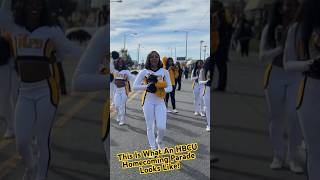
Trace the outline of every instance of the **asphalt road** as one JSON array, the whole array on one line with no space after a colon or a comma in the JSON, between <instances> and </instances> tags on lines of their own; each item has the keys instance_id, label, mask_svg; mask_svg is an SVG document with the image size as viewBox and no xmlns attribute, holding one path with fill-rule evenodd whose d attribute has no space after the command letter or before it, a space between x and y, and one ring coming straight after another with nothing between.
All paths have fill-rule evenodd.
<instances>
[{"instance_id":1,"label":"asphalt road","mask_svg":"<svg viewBox=\"0 0 320 180\"><path fill-rule=\"evenodd\" d=\"M262 80L265 66L259 63L257 54L253 54L248 58L242 58L237 54L231 53L230 61L228 65L229 71L228 75L229 82L227 92L223 93L216 92L212 92L213 96L213 114L214 130L211 137L213 150L220 160L212 170L211 177L215 180L306 180L306 175L296 175L285 169L277 171L273 171L269 167L273 157L271 146L268 133L268 113L267 106L264 95Z\"/></svg>"},{"instance_id":2,"label":"asphalt road","mask_svg":"<svg viewBox=\"0 0 320 180\"><path fill-rule=\"evenodd\" d=\"M176 98L178 114L168 113L167 125L167 129L164 140L164 144L169 147L171 147L182 144L194 143L198 143L199 147L198 151L196 153L196 159L189 161L183 161L180 170L168 172L164 172L142 175L139 172L137 168L129 169L122 169L116 155L118 153L140 151L145 149L149 149L146 133L146 125L141 106L141 98L142 92L134 92L129 95L129 99L127 103L127 124L123 126L119 126L114 117L114 113L112 114L111 127L111 175L111 179L158 179L156 180L169 179L188 180L194 179L201 180L210 179L210 166L209 162L210 152L210 132L205 132L206 124L206 120L202 117L193 115L193 96L190 80L183 80L182 90L176 92ZM169 101L169 107L171 110L171 104Z\"/></svg>"}]
</instances>

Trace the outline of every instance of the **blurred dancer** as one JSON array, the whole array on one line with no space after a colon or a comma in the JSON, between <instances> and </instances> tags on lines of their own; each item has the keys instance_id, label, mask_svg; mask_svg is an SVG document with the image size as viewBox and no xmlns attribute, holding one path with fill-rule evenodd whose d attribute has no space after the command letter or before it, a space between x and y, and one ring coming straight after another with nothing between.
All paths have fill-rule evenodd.
<instances>
[{"instance_id":1,"label":"blurred dancer","mask_svg":"<svg viewBox=\"0 0 320 180\"><path fill-rule=\"evenodd\" d=\"M231 23L229 18L227 18L224 6L220 1L213 1L213 8L212 12L213 20L212 25L214 28L213 32L215 32L212 37L213 38L217 38L219 43L213 44L213 46L217 46L214 55L214 63L217 67L219 72L218 87L214 90L221 91L225 91L227 86L227 64L229 51L229 47L231 39L231 34L232 30ZM212 41L215 42L215 40Z\"/></svg>"},{"instance_id":2,"label":"blurred dancer","mask_svg":"<svg viewBox=\"0 0 320 180\"><path fill-rule=\"evenodd\" d=\"M319 117L320 113L320 98L319 94L320 86L320 24L319 12L320 6L320 1L316 0L308 0L303 2L302 8L299 16L298 22L292 25L288 32L285 50L284 67L289 72L299 72L304 77L301 83L298 96L297 110L303 133L307 151L308 179L311 180L318 180L320 176L320 146L319 141L320 133L319 129L320 125ZM301 79L297 76L297 80Z\"/></svg>"},{"instance_id":3,"label":"blurred dancer","mask_svg":"<svg viewBox=\"0 0 320 180\"><path fill-rule=\"evenodd\" d=\"M260 47L260 60L263 62L270 62L265 73L265 80L264 85L267 102L269 106L270 118L269 130L271 141L273 146L274 154L273 162L271 163L270 168L275 169L281 169L284 165L286 158L286 144L288 144L288 159L290 170L296 173L302 173L303 169L297 161L298 149L302 142L302 135L295 107L295 103L298 90L299 81L297 79L301 76L296 72L287 72L284 70L283 59L283 51L285 44L287 31L289 27L293 22L295 15L295 13L299 5L298 0L285 0L281 1L279 0L274 3L273 10L268 23L263 32ZM284 139L284 135L289 128L288 142ZM285 118L287 119L288 125L285 126L286 122Z\"/></svg>"},{"instance_id":4,"label":"blurred dancer","mask_svg":"<svg viewBox=\"0 0 320 180\"><path fill-rule=\"evenodd\" d=\"M6 122L6 129L3 138L14 138L14 120L15 106L17 99L18 94L19 80L16 72L14 68L15 65L14 62L10 56L11 51L10 50L10 45L3 37L0 41L0 49L1 53L0 54L1 58L0 67L0 81L3 86L0 87L0 110L3 112L0 112L4 117ZM8 16L7 18L3 18L3 20L6 19L12 23L13 23L11 8L12 8L12 4L11 0L4 0L2 3L1 9L3 13L2 16ZM0 34L3 29L0 28Z\"/></svg>"},{"instance_id":5,"label":"blurred dancer","mask_svg":"<svg viewBox=\"0 0 320 180\"><path fill-rule=\"evenodd\" d=\"M100 73L99 72L100 65L102 60L110 57L109 52L109 23L99 29L91 40L86 50L80 60L75 71L72 84L73 90L83 92L105 91L108 94L110 81L113 81L113 76L110 76L110 70L108 65L106 70L104 74ZM110 115L110 102L107 98L104 108L103 106L102 125L102 138L107 159L107 160L111 159L109 157L110 154L109 151L110 145L109 141Z\"/></svg>"},{"instance_id":6,"label":"blurred dancer","mask_svg":"<svg viewBox=\"0 0 320 180\"><path fill-rule=\"evenodd\" d=\"M58 84L59 78L56 59L56 54L60 59L64 59L70 55L76 58L80 53L80 49L66 39L62 31L52 23L46 1L42 0L19 0L14 5L13 15L15 24L3 23L6 16L0 16L0 27L5 30L2 35L10 44L12 51L11 55L17 65L17 70L21 81L18 98L16 106L15 117L16 124L15 129L17 148L22 157L22 161L25 167L24 179L34 179L39 180L46 179L49 164L50 154L50 135L59 101L59 91ZM39 159L34 159L31 146L31 141L34 134L36 138L39 155Z\"/></svg>"},{"instance_id":7,"label":"blurred dancer","mask_svg":"<svg viewBox=\"0 0 320 180\"><path fill-rule=\"evenodd\" d=\"M212 81L213 75L213 66L212 61L210 57L208 57L205 61L204 66L201 70L200 72L199 79L199 84L204 85L203 91L201 94L203 100L206 108L206 118L207 122L206 131L210 131L211 112L210 105L210 89Z\"/></svg>"}]
</instances>

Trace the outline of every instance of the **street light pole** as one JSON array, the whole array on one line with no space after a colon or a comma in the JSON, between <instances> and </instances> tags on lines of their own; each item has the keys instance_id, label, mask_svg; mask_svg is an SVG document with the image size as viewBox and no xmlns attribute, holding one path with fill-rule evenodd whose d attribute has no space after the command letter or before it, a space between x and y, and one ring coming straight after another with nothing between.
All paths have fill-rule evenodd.
<instances>
[{"instance_id":1,"label":"street light pole","mask_svg":"<svg viewBox=\"0 0 320 180\"><path fill-rule=\"evenodd\" d=\"M206 58L206 50L207 46L205 44L204 46L204 61Z\"/></svg>"},{"instance_id":2,"label":"street light pole","mask_svg":"<svg viewBox=\"0 0 320 180\"><path fill-rule=\"evenodd\" d=\"M125 33L124 36L124 51L126 47L126 39L127 35L134 35L135 36L139 33L133 32L135 33Z\"/></svg>"},{"instance_id":3,"label":"street light pole","mask_svg":"<svg viewBox=\"0 0 320 180\"><path fill-rule=\"evenodd\" d=\"M124 48L123 48L125 51L126 39L126 34L124 34Z\"/></svg>"},{"instance_id":4,"label":"street light pole","mask_svg":"<svg viewBox=\"0 0 320 180\"><path fill-rule=\"evenodd\" d=\"M202 53L201 55L202 51L202 43L205 41L201 40L200 43L200 60L202 60Z\"/></svg>"},{"instance_id":5,"label":"street light pole","mask_svg":"<svg viewBox=\"0 0 320 180\"><path fill-rule=\"evenodd\" d=\"M188 33L190 32L186 31L180 31L177 30L173 32L182 32L186 33L186 37L185 46L186 46L185 53L185 60L187 60L187 56L188 56L187 52L188 46Z\"/></svg>"},{"instance_id":6,"label":"street light pole","mask_svg":"<svg viewBox=\"0 0 320 180\"><path fill-rule=\"evenodd\" d=\"M187 55L188 41L188 31L185 31L186 35L186 54L185 61L187 61Z\"/></svg>"},{"instance_id":7,"label":"street light pole","mask_svg":"<svg viewBox=\"0 0 320 180\"><path fill-rule=\"evenodd\" d=\"M176 51L176 46L175 49L175 60L177 60Z\"/></svg>"},{"instance_id":8,"label":"street light pole","mask_svg":"<svg viewBox=\"0 0 320 180\"><path fill-rule=\"evenodd\" d=\"M137 61L138 59L138 65L140 62L139 56L140 52L140 42L138 45L138 56Z\"/></svg>"}]
</instances>

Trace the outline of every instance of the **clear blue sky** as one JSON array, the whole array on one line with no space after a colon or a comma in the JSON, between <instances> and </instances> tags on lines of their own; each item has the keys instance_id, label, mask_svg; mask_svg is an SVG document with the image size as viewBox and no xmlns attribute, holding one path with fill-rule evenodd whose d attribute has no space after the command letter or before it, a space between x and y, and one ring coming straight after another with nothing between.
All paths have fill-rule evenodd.
<instances>
[{"instance_id":1,"label":"clear blue sky","mask_svg":"<svg viewBox=\"0 0 320 180\"><path fill-rule=\"evenodd\" d=\"M111 50L120 50L124 45L124 34L127 34L126 43L126 47L134 60L137 60L138 44L141 43L140 54L140 60L144 60L146 56L151 50L155 50L159 52L161 56L171 56L171 47L172 49L172 56L175 57L175 47L176 51L177 57L185 57L185 32L173 32L176 30L186 30L189 32L188 43L188 58L199 59L200 57L200 40L206 41L202 44L207 46L207 57L210 52L210 14L209 10L210 6L210 0L141 0L123 0L123 3L115 3L111 2L110 9L111 7ZM138 35L129 35L132 33L138 33Z\"/></svg>"}]
</instances>

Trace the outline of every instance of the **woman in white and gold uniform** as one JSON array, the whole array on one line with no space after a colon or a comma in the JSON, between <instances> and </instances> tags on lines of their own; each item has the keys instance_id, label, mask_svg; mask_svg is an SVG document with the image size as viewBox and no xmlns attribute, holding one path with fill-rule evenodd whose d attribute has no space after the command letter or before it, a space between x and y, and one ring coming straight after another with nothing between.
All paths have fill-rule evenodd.
<instances>
[{"instance_id":1,"label":"woman in white and gold uniform","mask_svg":"<svg viewBox=\"0 0 320 180\"><path fill-rule=\"evenodd\" d=\"M11 55L15 62L20 82L19 93L15 113L15 130L17 149L21 156L25 168L24 179L31 179L42 180L47 178L47 173L50 162L50 137L59 100L59 75L57 67L57 59L65 59L68 57L78 58L82 50L67 40L61 29L53 24L51 20L46 1L42 0L18 0L14 5L14 9L13 14L14 24L8 24L5 19L5 16L0 16L0 27L2 30L2 35L10 45L11 51ZM33 156L33 152L31 144L33 135L35 136L39 155L38 160Z\"/></svg>"},{"instance_id":2,"label":"woman in white and gold uniform","mask_svg":"<svg viewBox=\"0 0 320 180\"><path fill-rule=\"evenodd\" d=\"M320 90L320 23L319 16L320 2L317 0L309 0L304 2L300 21L292 25L288 32L285 51L284 65L286 70L290 72L299 72L303 77L301 82L296 106L306 146L307 158L307 170L309 180L318 180L320 176L320 145L319 141L320 133L320 123L319 119L320 113L320 98L319 94Z\"/></svg>"},{"instance_id":3,"label":"woman in white and gold uniform","mask_svg":"<svg viewBox=\"0 0 320 180\"><path fill-rule=\"evenodd\" d=\"M172 91L172 87L169 72L161 67L163 67L160 56L156 51L151 51L147 57L145 68L139 72L133 86L133 90L140 90L144 91L142 102L142 106L147 127L147 133L149 144L151 149L154 150L158 148L163 149L163 139L165 134L166 126L167 114L167 110L164 99L166 94ZM155 133L155 125L157 128L157 139Z\"/></svg>"},{"instance_id":4,"label":"woman in white and gold uniform","mask_svg":"<svg viewBox=\"0 0 320 180\"><path fill-rule=\"evenodd\" d=\"M192 84L194 99L194 115L199 116L197 115L201 115L203 117L205 116L204 112L203 112L205 108L204 107L204 103L202 93L204 89L204 84L199 83L200 70L201 71L203 67L203 62L202 60L198 60L197 62L196 60L195 66L192 71L191 76Z\"/></svg>"},{"instance_id":5,"label":"woman in white and gold uniform","mask_svg":"<svg viewBox=\"0 0 320 180\"><path fill-rule=\"evenodd\" d=\"M119 123L120 126L124 124L125 124L126 103L130 90L129 83L130 79L132 82L135 78L135 76L131 74L129 70L127 68L123 59L119 58L118 60L114 61L114 70L113 72L115 88L114 91L114 103L116 110L117 114L117 118L116 118Z\"/></svg>"}]
</instances>

